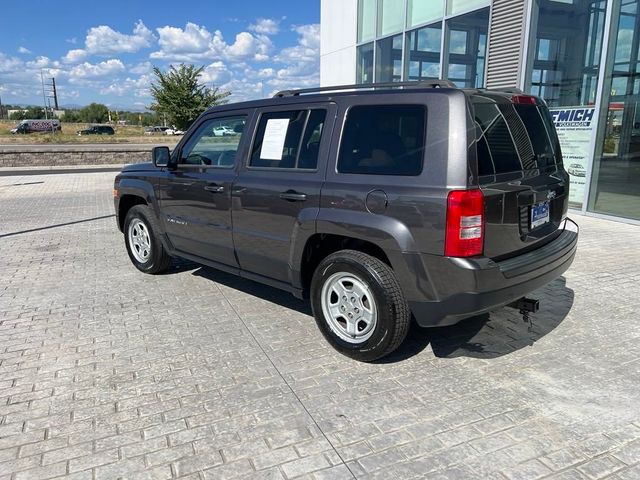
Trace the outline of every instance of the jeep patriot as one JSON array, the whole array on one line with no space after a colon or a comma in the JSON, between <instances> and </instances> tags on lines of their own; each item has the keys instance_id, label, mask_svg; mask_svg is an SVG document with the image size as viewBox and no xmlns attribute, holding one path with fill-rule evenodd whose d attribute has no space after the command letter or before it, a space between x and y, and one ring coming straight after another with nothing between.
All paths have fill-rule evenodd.
<instances>
[{"instance_id":1,"label":"jeep patriot","mask_svg":"<svg viewBox=\"0 0 640 480\"><path fill-rule=\"evenodd\" d=\"M212 107L199 117L171 153L167 147L155 147L151 163L127 165L115 179L115 211L131 262L142 272L155 274L166 271L175 255L291 292L299 298L309 298L316 321L327 341L341 353L362 361L372 361L393 352L405 338L412 318L422 327L449 325L471 316L510 304L525 313L534 310L523 296L559 277L573 263L579 229L567 216L569 183L553 122L544 101L516 90L459 89L444 80L422 82L346 86L280 92L274 98Z\"/></svg>"}]
</instances>

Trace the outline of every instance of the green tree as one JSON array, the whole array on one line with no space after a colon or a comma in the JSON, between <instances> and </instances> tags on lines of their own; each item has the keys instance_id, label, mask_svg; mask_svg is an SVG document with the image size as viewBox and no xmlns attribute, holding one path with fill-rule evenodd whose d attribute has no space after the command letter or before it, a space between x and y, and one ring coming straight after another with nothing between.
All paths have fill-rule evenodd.
<instances>
[{"instance_id":1,"label":"green tree","mask_svg":"<svg viewBox=\"0 0 640 480\"><path fill-rule=\"evenodd\" d=\"M107 121L109 117L109 110L105 105L96 103L91 103L91 104L83 108L79 111L79 117L82 122L91 123L103 123Z\"/></svg>"},{"instance_id":2,"label":"green tree","mask_svg":"<svg viewBox=\"0 0 640 480\"><path fill-rule=\"evenodd\" d=\"M80 122L80 116L79 111L75 110L65 110L65 112L61 119L63 122L76 123Z\"/></svg>"},{"instance_id":3,"label":"green tree","mask_svg":"<svg viewBox=\"0 0 640 480\"><path fill-rule=\"evenodd\" d=\"M211 88L200 83L199 78L204 68L182 64L177 67L172 65L168 72L163 72L157 67L153 68L156 79L150 89L155 101L150 108L160 116L166 116L168 122L180 129L186 130L196 118L208 108L215 105L226 103L226 98L232 93L227 91L222 92L216 87Z\"/></svg>"}]
</instances>

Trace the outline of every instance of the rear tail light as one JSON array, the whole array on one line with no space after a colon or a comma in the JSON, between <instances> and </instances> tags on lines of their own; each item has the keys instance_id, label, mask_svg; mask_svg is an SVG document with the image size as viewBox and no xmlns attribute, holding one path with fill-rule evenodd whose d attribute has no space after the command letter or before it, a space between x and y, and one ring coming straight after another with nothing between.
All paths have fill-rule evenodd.
<instances>
[{"instance_id":1,"label":"rear tail light","mask_svg":"<svg viewBox=\"0 0 640 480\"><path fill-rule=\"evenodd\" d=\"M528 95L516 95L511 98L513 104L518 104L537 105L537 101L536 97Z\"/></svg>"},{"instance_id":2,"label":"rear tail light","mask_svg":"<svg viewBox=\"0 0 640 480\"><path fill-rule=\"evenodd\" d=\"M484 230L485 226L484 217L484 198L480 189L453 191L449 193L447 201L447 214L445 242L445 255L453 257L468 257L482 254L483 250Z\"/></svg>"}]
</instances>

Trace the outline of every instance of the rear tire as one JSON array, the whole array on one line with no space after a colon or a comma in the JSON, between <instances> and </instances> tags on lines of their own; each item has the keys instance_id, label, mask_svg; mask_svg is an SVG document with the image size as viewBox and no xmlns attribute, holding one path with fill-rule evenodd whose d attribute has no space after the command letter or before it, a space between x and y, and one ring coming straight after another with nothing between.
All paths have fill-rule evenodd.
<instances>
[{"instance_id":1,"label":"rear tire","mask_svg":"<svg viewBox=\"0 0 640 480\"><path fill-rule=\"evenodd\" d=\"M142 272L150 274L156 274L161 273L167 270L171 264L171 258L167 253L158 235L160 231L152 211L147 205L135 205L128 212L125 218L124 227L125 244L130 258L135 267Z\"/></svg>"},{"instance_id":2,"label":"rear tire","mask_svg":"<svg viewBox=\"0 0 640 480\"><path fill-rule=\"evenodd\" d=\"M318 266L313 277L311 287L311 300L314 316L319 328L329 343L341 353L359 361L370 362L390 354L401 344L407 334L411 317L409 308L393 270L386 264L377 258L361 252L352 250L342 250L328 256Z\"/></svg>"}]
</instances>

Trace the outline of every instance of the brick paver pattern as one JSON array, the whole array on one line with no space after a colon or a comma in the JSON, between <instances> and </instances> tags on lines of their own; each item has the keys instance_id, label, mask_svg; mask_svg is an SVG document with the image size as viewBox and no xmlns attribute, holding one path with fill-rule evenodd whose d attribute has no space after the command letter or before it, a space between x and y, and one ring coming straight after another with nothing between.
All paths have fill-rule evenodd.
<instances>
[{"instance_id":1,"label":"brick paver pattern","mask_svg":"<svg viewBox=\"0 0 640 480\"><path fill-rule=\"evenodd\" d=\"M170 273L153 277L139 273L129 261L114 220L111 193L114 173L0 177L0 480L68 477L76 479L293 479L399 479L403 478L472 479L639 479L640 472L640 227L580 216L581 238L575 264L564 276L532 295L542 301L531 332L516 310L502 309L451 327L428 330L413 328L398 352L379 364L360 364L336 353L322 338L306 304L282 292L184 261L176 261Z\"/></svg>"}]
</instances>

